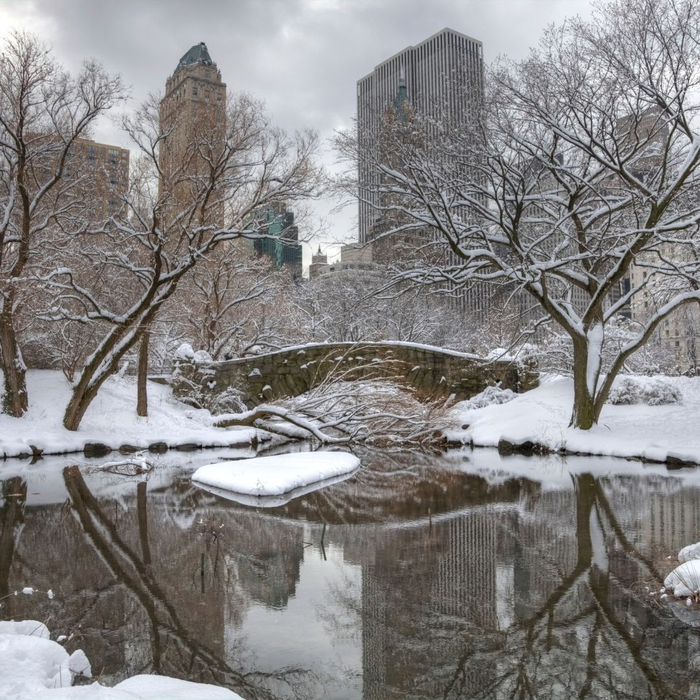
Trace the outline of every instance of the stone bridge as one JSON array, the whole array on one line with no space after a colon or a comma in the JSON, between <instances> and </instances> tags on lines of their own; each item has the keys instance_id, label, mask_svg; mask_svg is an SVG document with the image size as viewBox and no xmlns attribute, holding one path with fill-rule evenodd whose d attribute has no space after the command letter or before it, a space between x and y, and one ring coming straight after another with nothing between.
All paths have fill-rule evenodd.
<instances>
[{"instance_id":1,"label":"stone bridge","mask_svg":"<svg viewBox=\"0 0 700 700\"><path fill-rule=\"evenodd\" d=\"M413 389L422 398L448 397L453 394L459 400L470 398L491 385L497 384L520 393L536 387L539 381L536 365L525 365L508 360L487 361L476 356L439 348L404 342L318 343L288 348L267 354L218 362L193 363L178 361L176 374L186 381L173 381L175 394L179 396L191 395L192 389L200 387L205 393L216 394L232 388L240 392L242 401L250 408L265 402L280 398L300 395L317 386L331 375L346 380L381 377L396 379Z\"/></svg>"}]
</instances>

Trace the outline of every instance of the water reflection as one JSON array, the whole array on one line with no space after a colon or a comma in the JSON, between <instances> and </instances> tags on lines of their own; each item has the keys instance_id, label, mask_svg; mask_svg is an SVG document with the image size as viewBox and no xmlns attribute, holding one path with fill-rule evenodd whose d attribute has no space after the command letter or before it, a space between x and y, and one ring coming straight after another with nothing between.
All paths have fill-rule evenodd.
<instances>
[{"instance_id":1,"label":"water reflection","mask_svg":"<svg viewBox=\"0 0 700 700\"><path fill-rule=\"evenodd\" d=\"M57 472L12 477L3 481L0 514L0 616L43 619L55 633L73 635L70 646L82 646L107 684L136 673L155 672L229 686L247 698L595 698L694 697L700 695L700 632L690 612L656 604L644 587L656 587L670 566L666 557L700 536L700 475L591 460L502 460L484 451L435 457L369 453L363 456L363 469L352 478L265 511L227 501L191 485L188 468L161 466L147 477L127 478L69 467ZM55 591L55 600L11 594L27 585Z\"/></svg>"}]
</instances>

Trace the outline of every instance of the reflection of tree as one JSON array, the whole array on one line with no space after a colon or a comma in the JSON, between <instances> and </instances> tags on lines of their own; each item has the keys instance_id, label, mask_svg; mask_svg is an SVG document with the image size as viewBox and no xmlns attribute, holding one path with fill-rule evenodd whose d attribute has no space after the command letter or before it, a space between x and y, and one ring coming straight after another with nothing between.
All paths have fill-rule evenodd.
<instances>
[{"instance_id":1,"label":"reflection of tree","mask_svg":"<svg viewBox=\"0 0 700 700\"><path fill-rule=\"evenodd\" d=\"M14 477L2 483L3 506L0 510L0 601L4 603L4 613L10 617L12 602L9 583L10 573L15 556L16 545L22 523L27 493L27 483L19 477Z\"/></svg>"},{"instance_id":2,"label":"reflection of tree","mask_svg":"<svg viewBox=\"0 0 700 700\"><path fill-rule=\"evenodd\" d=\"M164 672L166 654L169 667L175 667L186 677L233 688L251 699L277 697L265 687L273 684L285 686L296 695L303 695L303 680L306 673L300 669L282 669L274 673L252 672L243 674L231 668L224 658L190 634L181 620L178 612L153 574L152 567L148 565L149 556L147 521L142 511L138 513L142 557L130 546L91 492L78 468L74 467L64 470L64 478L71 502L85 536L106 566L136 599L146 614L150 626L151 650L151 667L141 671Z\"/></svg>"},{"instance_id":3,"label":"reflection of tree","mask_svg":"<svg viewBox=\"0 0 700 700\"><path fill-rule=\"evenodd\" d=\"M651 605L634 589L642 580L657 585L661 577L650 558L633 543L609 499L602 482L586 475L574 477L574 490L528 495L506 509L487 506L426 527L376 531L363 559L358 543L353 560L362 562L362 598L354 594L352 581L332 592L331 604L356 619L362 634L364 698L599 698L638 697L667 698L692 696L692 673L685 667L692 631L678 623L667 609ZM498 604L510 594L514 614L499 617ZM498 590L498 578L504 572L509 573L515 589ZM320 616L333 631L332 614L322 607ZM334 631L347 637L346 626Z\"/></svg>"}]
</instances>

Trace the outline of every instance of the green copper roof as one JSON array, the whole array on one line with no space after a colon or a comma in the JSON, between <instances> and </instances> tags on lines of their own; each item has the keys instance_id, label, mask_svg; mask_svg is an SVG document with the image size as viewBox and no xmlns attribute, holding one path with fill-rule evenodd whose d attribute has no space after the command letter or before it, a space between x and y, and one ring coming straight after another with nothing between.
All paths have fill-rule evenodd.
<instances>
[{"instance_id":1,"label":"green copper roof","mask_svg":"<svg viewBox=\"0 0 700 700\"><path fill-rule=\"evenodd\" d=\"M210 56L205 43L203 42L193 46L182 56L174 72L175 75L182 67L199 63L206 65L215 65Z\"/></svg>"}]
</instances>

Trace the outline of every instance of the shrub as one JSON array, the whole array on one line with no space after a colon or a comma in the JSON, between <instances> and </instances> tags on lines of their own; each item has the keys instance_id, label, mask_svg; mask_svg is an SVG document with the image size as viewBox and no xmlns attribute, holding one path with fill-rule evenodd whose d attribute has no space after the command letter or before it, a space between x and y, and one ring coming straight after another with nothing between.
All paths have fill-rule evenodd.
<instances>
[{"instance_id":1,"label":"shrub","mask_svg":"<svg viewBox=\"0 0 700 700\"><path fill-rule=\"evenodd\" d=\"M646 404L652 406L670 404L677 404L682 402L682 392L669 381L657 378L650 379L633 376L625 376L618 381L610 392L607 402L611 404L618 405Z\"/></svg>"}]
</instances>

